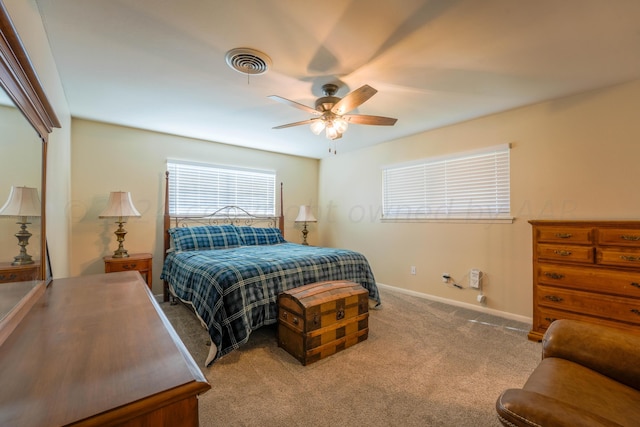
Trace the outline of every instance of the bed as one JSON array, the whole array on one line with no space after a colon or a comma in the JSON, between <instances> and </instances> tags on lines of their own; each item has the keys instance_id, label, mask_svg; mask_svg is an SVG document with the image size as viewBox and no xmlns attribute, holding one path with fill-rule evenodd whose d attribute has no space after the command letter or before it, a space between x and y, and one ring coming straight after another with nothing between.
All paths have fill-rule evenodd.
<instances>
[{"instance_id":1,"label":"bed","mask_svg":"<svg viewBox=\"0 0 640 427\"><path fill-rule=\"evenodd\" d=\"M209 366L222 357L247 342L252 331L265 325L277 323L277 295L285 290L315 282L330 280L348 280L361 284L368 292L373 306L379 306L380 298L372 270L365 256L352 250L307 246L289 242L284 239L282 214L278 217L256 217L237 207L225 207L206 217L172 217L168 211L168 203L165 203L165 259L161 276L165 287L165 299L176 298L190 306L209 333L211 345L205 365Z\"/></svg>"}]
</instances>

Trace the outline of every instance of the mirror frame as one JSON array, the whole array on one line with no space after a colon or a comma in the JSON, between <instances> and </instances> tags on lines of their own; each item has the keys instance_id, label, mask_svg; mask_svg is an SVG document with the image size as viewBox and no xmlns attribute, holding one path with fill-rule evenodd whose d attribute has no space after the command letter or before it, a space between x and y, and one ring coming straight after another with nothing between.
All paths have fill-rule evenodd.
<instances>
[{"instance_id":1,"label":"mirror frame","mask_svg":"<svg viewBox=\"0 0 640 427\"><path fill-rule=\"evenodd\" d=\"M46 194L47 152L48 138L53 129L61 126L39 80L35 70L12 22L4 4L0 1L0 85L36 131L42 141L41 184L41 231L40 254L40 279L48 283L51 279L51 270L48 260L48 254L46 240Z\"/></svg>"}]
</instances>

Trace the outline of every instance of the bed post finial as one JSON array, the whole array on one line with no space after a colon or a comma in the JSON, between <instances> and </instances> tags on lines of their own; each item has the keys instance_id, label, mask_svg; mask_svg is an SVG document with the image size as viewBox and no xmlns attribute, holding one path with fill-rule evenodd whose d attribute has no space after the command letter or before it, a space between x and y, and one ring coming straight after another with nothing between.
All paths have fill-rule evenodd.
<instances>
[{"instance_id":1,"label":"bed post finial","mask_svg":"<svg viewBox=\"0 0 640 427\"><path fill-rule=\"evenodd\" d=\"M170 226L171 219L169 213L169 171L165 171L165 191L163 227L164 229L163 235L164 239L164 247L163 256L165 259L168 250L170 246L170 242L168 230ZM164 302L169 301L169 294L168 283L163 281L163 298Z\"/></svg>"},{"instance_id":2,"label":"bed post finial","mask_svg":"<svg viewBox=\"0 0 640 427\"><path fill-rule=\"evenodd\" d=\"M280 209L279 224L279 228L283 237L284 237L284 221L283 200L283 182L281 182L280 197Z\"/></svg>"}]
</instances>

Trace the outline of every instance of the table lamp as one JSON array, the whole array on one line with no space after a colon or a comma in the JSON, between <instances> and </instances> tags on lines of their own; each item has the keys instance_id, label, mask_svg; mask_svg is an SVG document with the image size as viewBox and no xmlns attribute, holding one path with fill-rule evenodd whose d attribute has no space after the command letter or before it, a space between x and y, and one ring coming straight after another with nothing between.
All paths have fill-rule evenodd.
<instances>
[{"instance_id":1,"label":"table lamp","mask_svg":"<svg viewBox=\"0 0 640 427\"><path fill-rule=\"evenodd\" d=\"M117 230L113 233L117 236L118 245L119 244L118 248L113 255L114 258L122 258L129 257L127 250L123 247L124 237L127 233L123 227L123 223L126 223L127 218L132 216L139 217L141 216L132 203L130 192L125 192L119 191L117 192L111 192L107 206L104 211L100 214L99 218L117 218L115 222L119 225Z\"/></svg>"},{"instance_id":2,"label":"table lamp","mask_svg":"<svg viewBox=\"0 0 640 427\"><path fill-rule=\"evenodd\" d=\"M32 235L27 229L28 217L41 217L41 205L37 189L29 187L20 187L12 186L8 200L0 210L0 215L7 216L14 216L19 218L18 224L20 224L20 231L15 234L18 239L18 244L20 247L20 251L19 255L15 256L12 265L25 265L34 264L32 257L27 253L26 249L29 239Z\"/></svg>"},{"instance_id":3,"label":"table lamp","mask_svg":"<svg viewBox=\"0 0 640 427\"><path fill-rule=\"evenodd\" d=\"M317 222L317 220L314 216L311 211L311 207L307 205L301 205L299 211L298 215L294 222L298 223L302 223L304 224L302 232L303 239L302 245L308 245L307 240L308 231L307 228L307 223L312 222Z\"/></svg>"}]
</instances>

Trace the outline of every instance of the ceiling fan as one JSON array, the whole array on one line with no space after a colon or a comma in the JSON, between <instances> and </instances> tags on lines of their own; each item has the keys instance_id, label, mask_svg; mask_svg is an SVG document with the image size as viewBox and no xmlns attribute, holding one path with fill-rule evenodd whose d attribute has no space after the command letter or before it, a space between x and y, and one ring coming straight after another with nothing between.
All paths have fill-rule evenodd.
<instances>
[{"instance_id":1,"label":"ceiling fan","mask_svg":"<svg viewBox=\"0 0 640 427\"><path fill-rule=\"evenodd\" d=\"M317 117L309 119L274 127L273 129L281 129L301 125L310 124L312 132L318 135L325 129L327 139L333 140L341 138L349 123L368 125L376 125L391 126L395 124L397 119L388 117L354 114L347 114L362 104L378 92L377 90L366 84L341 98L335 96L339 87L331 82L322 86L324 96L317 99L315 103L315 109L291 100L275 95L268 96L272 99L302 110Z\"/></svg>"}]
</instances>

